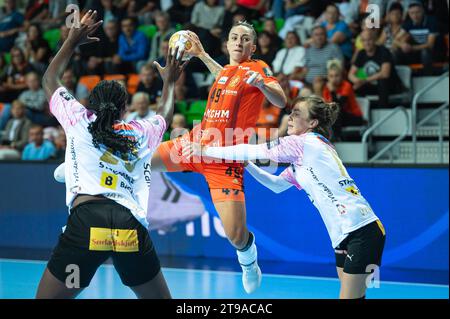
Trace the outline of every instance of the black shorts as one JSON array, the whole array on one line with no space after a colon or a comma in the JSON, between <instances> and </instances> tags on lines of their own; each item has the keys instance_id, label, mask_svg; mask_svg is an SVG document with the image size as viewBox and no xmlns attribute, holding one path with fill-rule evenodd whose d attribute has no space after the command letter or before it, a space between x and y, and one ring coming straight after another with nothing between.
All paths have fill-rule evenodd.
<instances>
[{"instance_id":1,"label":"black shorts","mask_svg":"<svg viewBox=\"0 0 450 319\"><path fill-rule=\"evenodd\" d=\"M381 262L385 241L385 231L383 226L379 220L377 220L365 226L350 233L335 249L336 266L343 269L344 272L350 274L367 274L372 273L374 269L371 265L381 266Z\"/></svg>"},{"instance_id":2,"label":"black shorts","mask_svg":"<svg viewBox=\"0 0 450 319\"><path fill-rule=\"evenodd\" d=\"M59 236L59 241L52 254L47 266L50 272L59 280L65 283L71 274L71 281L74 273L74 267L78 267L80 288L87 287L99 266L111 257L114 265L124 285L133 287L146 283L155 277L160 272L160 263L147 229L134 217L128 209L109 199L84 202L71 210L65 231Z\"/></svg>"}]
</instances>

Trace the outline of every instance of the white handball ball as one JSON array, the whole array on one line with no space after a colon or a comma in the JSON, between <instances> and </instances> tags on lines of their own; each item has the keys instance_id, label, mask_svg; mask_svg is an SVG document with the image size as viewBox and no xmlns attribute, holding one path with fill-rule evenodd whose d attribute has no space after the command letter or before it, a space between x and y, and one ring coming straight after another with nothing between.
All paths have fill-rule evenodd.
<instances>
[{"instance_id":1,"label":"white handball ball","mask_svg":"<svg viewBox=\"0 0 450 319\"><path fill-rule=\"evenodd\" d=\"M54 173L54 178L57 182L61 183L65 183L65 163L61 163L55 170Z\"/></svg>"},{"instance_id":2,"label":"white handball ball","mask_svg":"<svg viewBox=\"0 0 450 319\"><path fill-rule=\"evenodd\" d=\"M188 32L183 30L175 33L170 37L169 42L169 49L172 54L173 54L175 50L178 46L178 56L175 58L179 58L179 55L182 50L188 50L192 47L192 43L191 42L188 38L187 36ZM183 57L182 58L183 62L191 58L192 56L186 52L185 52Z\"/></svg>"}]
</instances>

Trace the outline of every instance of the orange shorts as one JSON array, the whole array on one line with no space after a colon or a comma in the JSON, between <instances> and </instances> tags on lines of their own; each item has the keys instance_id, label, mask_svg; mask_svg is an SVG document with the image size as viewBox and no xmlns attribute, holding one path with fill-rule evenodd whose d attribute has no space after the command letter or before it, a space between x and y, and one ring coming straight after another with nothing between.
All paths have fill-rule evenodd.
<instances>
[{"instance_id":1,"label":"orange shorts","mask_svg":"<svg viewBox=\"0 0 450 319\"><path fill-rule=\"evenodd\" d=\"M185 158L182 154L183 146L189 143L189 135L186 134L178 138L160 144L157 151L164 164L169 172L191 171L199 173L204 176L209 186L212 198L214 202L227 201L245 201L243 182L244 164L240 162L232 162L228 163L224 161L210 158L202 158L195 156L189 159Z\"/></svg>"}]
</instances>

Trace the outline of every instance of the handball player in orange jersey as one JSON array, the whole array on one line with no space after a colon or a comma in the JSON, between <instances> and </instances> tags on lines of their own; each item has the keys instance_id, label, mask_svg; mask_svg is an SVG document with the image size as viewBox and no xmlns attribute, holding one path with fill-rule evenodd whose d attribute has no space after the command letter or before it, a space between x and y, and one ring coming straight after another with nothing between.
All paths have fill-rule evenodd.
<instances>
[{"instance_id":1,"label":"handball player in orange jersey","mask_svg":"<svg viewBox=\"0 0 450 319\"><path fill-rule=\"evenodd\" d=\"M215 81L210 91L206 108L201 124L195 126L191 132L173 140L161 144L152 158L152 170L174 172L183 171L191 171L203 174L208 184L213 202L223 224L226 235L232 245L236 248L239 262L243 270L243 285L246 292L251 293L260 286L262 274L257 262L257 253L254 235L247 230L246 221L245 196L243 186L244 166L242 162L229 162L214 160L208 161L201 157L191 158L183 155L190 143L195 142L211 146L222 146L247 143L254 130L264 99L267 98L271 104L284 109L286 98L282 89L266 63L260 60L250 59L256 48L257 35L252 25L245 22L239 22L230 29L227 44L230 59L229 64L223 67L218 64L205 52L199 39L195 33L188 31L188 37L193 46L185 52L201 59L215 77Z\"/></svg>"}]
</instances>

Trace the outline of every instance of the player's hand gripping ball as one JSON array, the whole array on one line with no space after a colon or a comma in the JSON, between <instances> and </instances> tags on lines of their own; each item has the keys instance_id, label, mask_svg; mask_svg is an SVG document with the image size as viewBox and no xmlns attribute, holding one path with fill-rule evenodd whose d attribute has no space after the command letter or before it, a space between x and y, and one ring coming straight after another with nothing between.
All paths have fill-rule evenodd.
<instances>
[{"instance_id":1,"label":"player's hand gripping ball","mask_svg":"<svg viewBox=\"0 0 450 319\"><path fill-rule=\"evenodd\" d=\"M175 50L178 46L178 53L179 55L181 51L185 50L184 56L182 58L183 61L189 60L192 56L187 52L185 51L189 51L192 47L192 43L187 36L187 31L178 31L171 36L169 40L169 49L172 54L173 54ZM180 56L175 57L178 59L179 57Z\"/></svg>"}]
</instances>

